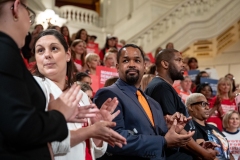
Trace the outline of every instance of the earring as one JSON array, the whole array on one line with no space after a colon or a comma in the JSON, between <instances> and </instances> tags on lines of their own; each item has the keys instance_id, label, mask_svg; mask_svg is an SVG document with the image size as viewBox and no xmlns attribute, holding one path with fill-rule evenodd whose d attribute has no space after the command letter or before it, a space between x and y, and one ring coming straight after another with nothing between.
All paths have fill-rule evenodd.
<instances>
[{"instance_id":1,"label":"earring","mask_svg":"<svg viewBox=\"0 0 240 160\"><path fill-rule=\"evenodd\" d=\"M17 16L14 15L13 19L16 23L18 20Z\"/></svg>"}]
</instances>

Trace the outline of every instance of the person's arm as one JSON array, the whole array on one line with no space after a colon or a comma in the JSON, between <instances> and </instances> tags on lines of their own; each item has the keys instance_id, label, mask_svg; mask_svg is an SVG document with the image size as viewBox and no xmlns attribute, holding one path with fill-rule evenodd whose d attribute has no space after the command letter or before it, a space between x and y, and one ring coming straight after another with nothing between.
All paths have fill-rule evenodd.
<instances>
[{"instance_id":1,"label":"person's arm","mask_svg":"<svg viewBox=\"0 0 240 160\"><path fill-rule=\"evenodd\" d=\"M65 118L60 112L55 110L47 112L44 111L46 103L43 93L40 87L31 78L29 73L25 73L28 71L21 71L21 67L16 66L22 74L14 73L11 74L9 73L0 72L0 79L1 83L0 88L0 99L1 103L0 112L0 131L3 136L5 141L10 145L26 146L46 144L53 141L60 141L67 137L68 131ZM26 79L25 76L29 76ZM32 89L30 92L30 87Z\"/></svg>"},{"instance_id":2,"label":"person's arm","mask_svg":"<svg viewBox=\"0 0 240 160\"><path fill-rule=\"evenodd\" d=\"M213 104L213 108L210 109L209 113L209 117L217 110L218 111L221 106L221 102L219 98L217 96L215 99L214 97Z\"/></svg>"},{"instance_id":3,"label":"person's arm","mask_svg":"<svg viewBox=\"0 0 240 160\"><path fill-rule=\"evenodd\" d=\"M90 142L94 150L95 156L95 158L99 158L99 157L103 156L107 149L108 143L104 141L102 141L102 145L100 146L96 146L96 143L92 140L94 139L90 138Z\"/></svg>"},{"instance_id":4,"label":"person's arm","mask_svg":"<svg viewBox=\"0 0 240 160\"><path fill-rule=\"evenodd\" d=\"M111 129L111 127L113 127L117 124L113 122L101 121L103 122L98 122L90 126L82 128L80 128L76 130L71 130L71 147L72 147L85 140L90 138L94 138L102 140L108 142L113 146L115 146L115 144L114 142L116 141L122 144L125 144L125 138L118 134L118 133ZM121 147L120 145L119 147Z\"/></svg>"},{"instance_id":5,"label":"person's arm","mask_svg":"<svg viewBox=\"0 0 240 160\"><path fill-rule=\"evenodd\" d=\"M70 131L67 132L69 132L67 138L65 138L65 139L61 141L57 141L51 142L52 152L53 150L53 155L64 154L68 154L66 153L70 152L71 145L70 144L70 136L71 138L70 133Z\"/></svg>"}]
</instances>

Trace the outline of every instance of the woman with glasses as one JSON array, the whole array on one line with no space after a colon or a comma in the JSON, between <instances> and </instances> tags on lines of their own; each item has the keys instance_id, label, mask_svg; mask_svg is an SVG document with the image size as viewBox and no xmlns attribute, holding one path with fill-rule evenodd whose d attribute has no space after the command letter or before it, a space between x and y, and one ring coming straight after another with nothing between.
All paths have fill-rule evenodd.
<instances>
[{"instance_id":1,"label":"woman with glasses","mask_svg":"<svg viewBox=\"0 0 240 160\"><path fill-rule=\"evenodd\" d=\"M206 121L209 116L209 104L207 100L203 94L199 93L193 93L187 98L186 103L187 108L189 113L192 118L196 128L195 134L193 137L198 144L201 145L207 142L207 141L214 142L219 145L214 149L218 151L217 157L215 157L219 160L229 160L230 158L229 149L229 145L227 140L225 137L218 128L213 125L207 124Z\"/></svg>"},{"instance_id":2,"label":"woman with glasses","mask_svg":"<svg viewBox=\"0 0 240 160\"><path fill-rule=\"evenodd\" d=\"M21 160L30 159L36 159L47 160L51 159L51 152L49 142L56 141L61 141L67 137L68 131L66 121L80 121L73 114L78 115L77 105L81 97L78 93L81 87L74 85L68 90L61 94L58 99L54 100L51 99L51 103L49 103L48 107L50 111L46 112L45 110L46 104L46 99L42 90L26 67L20 54L20 48L24 46L25 39L30 27L34 22L35 14L26 4L26 0L0 0L0 81L0 100L1 104L0 111L0 159L8 160L9 159L17 159Z\"/></svg>"},{"instance_id":3,"label":"woman with glasses","mask_svg":"<svg viewBox=\"0 0 240 160\"><path fill-rule=\"evenodd\" d=\"M205 96L207 100L210 105L209 118L207 120L208 123L217 126L220 131L222 131L222 122L221 118L218 113L219 108L221 104L219 98L211 96L213 91L210 85L211 84L206 83L202 83L197 86L196 93L200 93L204 95Z\"/></svg>"}]
</instances>

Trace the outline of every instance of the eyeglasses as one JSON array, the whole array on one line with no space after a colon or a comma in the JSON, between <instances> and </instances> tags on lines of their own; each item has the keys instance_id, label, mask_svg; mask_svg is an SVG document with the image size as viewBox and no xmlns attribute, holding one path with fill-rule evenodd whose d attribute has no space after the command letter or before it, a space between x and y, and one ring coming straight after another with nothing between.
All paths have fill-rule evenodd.
<instances>
[{"instance_id":1,"label":"eyeglasses","mask_svg":"<svg viewBox=\"0 0 240 160\"><path fill-rule=\"evenodd\" d=\"M33 25L35 20L36 15L34 11L25 5L24 3L20 2L21 5L25 8L26 8L27 12L28 11L31 25ZM13 10L14 9L14 5L10 8Z\"/></svg>"},{"instance_id":2,"label":"eyeglasses","mask_svg":"<svg viewBox=\"0 0 240 160\"><path fill-rule=\"evenodd\" d=\"M29 14L30 22L32 26L34 24L36 15L34 11L21 2L19 3L26 8Z\"/></svg>"},{"instance_id":3,"label":"eyeglasses","mask_svg":"<svg viewBox=\"0 0 240 160\"><path fill-rule=\"evenodd\" d=\"M190 106L195 105L201 104L201 108L202 107L206 108L204 107L211 105L209 103L204 101L199 101L201 102L196 102L191 104Z\"/></svg>"}]
</instances>

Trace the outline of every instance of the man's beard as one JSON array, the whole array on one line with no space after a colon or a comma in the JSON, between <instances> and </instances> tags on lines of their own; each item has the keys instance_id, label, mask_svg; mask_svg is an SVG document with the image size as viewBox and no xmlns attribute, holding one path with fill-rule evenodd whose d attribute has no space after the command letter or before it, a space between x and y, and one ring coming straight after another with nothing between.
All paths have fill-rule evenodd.
<instances>
[{"instance_id":1,"label":"man's beard","mask_svg":"<svg viewBox=\"0 0 240 160\"><path fill-rule=\"evenodd\" d=\"M171 66L170 64L169 69L170 76L173 81L178 80L184 80L184 78L182 72L179 71L178 73L177 69L172 65Z\"/></svg>"},{"instance_id":2,"label":"man's beard","mask_svg":"<svg viewBox=\"0 0 240 160\"><path fill-rule=\"evenodd\" d=\"M126 82L131 85L135 85L139 79L139 71L134 69L129 69L129 71L128 69L125 73L126 77ZM133 70L137 72L137 75L128 75L128 71L129 72L132 70Z\"/></svg>"}]
</instances>

